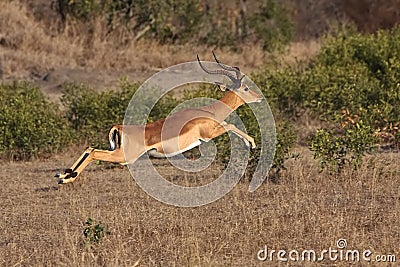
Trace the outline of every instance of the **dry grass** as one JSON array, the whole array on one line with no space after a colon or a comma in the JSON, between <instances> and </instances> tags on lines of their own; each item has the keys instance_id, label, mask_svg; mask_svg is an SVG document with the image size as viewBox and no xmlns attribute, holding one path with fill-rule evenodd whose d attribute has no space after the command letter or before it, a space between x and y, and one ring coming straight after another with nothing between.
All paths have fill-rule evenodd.
<instances>
[{"instance_id":1,"label":"dry grass","mask_svg":"<svg viewBox=\"0 0 400 267\"><path fill-rule=\"evenodd\" d=\"M99 21L91 21L86 25L93 28L93 33L88 35L88 29L71 23L66 25L65 29L60 33L47 29L45 24L38 22L28 11L25 6L17 1L1 1L0 6L0 33L1 45L4 50L0 58L3 70L3 76L15 78L28 77L34 72L44 73L48 70L61 67L68 68L84 67L90 69L96 68L101 69L129 69L146 71L151 70L155 71L178 63L195 60L196 52L210 59L209 48L204 47L182 46L173 46L161 45L154 42L134 42L132 36L125 32L119 32L112 35L107 35L107 28ZM228 51L217 51L223 57L228 54L231 54L227 60L229 64L242 66L244 70L249 70L263 63L265 56L260 47L254 46L250 48L244 47L243 52L233 54Z\"/></svg>"},{"instance_id":2,"label":"dry grass","mask_svg":"<svg viewBox=\"0 0 400 267\"><path fill-rule=\"evenodd\" d=\"M400 223L400 172L398 166L399 154L384 154L368 159L359 171L353 172L349 170L343 176L335 177L320 172L306 151L303 158L295 162L289 162L287 172L278 184L267 182L254 193L247 193L247 182L242 182L225 197L209 205L196 208L181 208L168 206L149 197L135 183L125 168L110 169L103 166L91 165L77 183L58 187L50 176L59 168L72 162L76 155L72 153L56 156L43 162L38 161L27 163L1 163L2 179L0 210L2 217L0 224L0 266L132 266L139 261L139 266L253 266L261 264L257 260L257 252L266 245L271 249L313 249L317 251L336 247L335 241L341 238L347 239L349 249L369 249L376 254L394 254L400 256ZM99 220L110 232L95 249L84 248L83 224L89 217ZM331 262L327 260L320 264L300 263L296 266L348 266L346 262ZM263 263L276 266L278 261ZM203 177L209 177L211 173L202 173ZM159 166L164 161L156 161ZM166 176L173 174L167 170Z\"/></svg>"},{"instance_id":3,"label":"dry grass","mask_svg":"<svg viewBox=\"0 0 400 267\"><path fill-rule=\"evenodd\" d=\"M116 31L113 35L107 34L107 27L99 21L89 21L85 27L71 22L60 32L47 26L43 21L36 20L33 14L29 12L26 6L18 1L0 1L0 46L3 51L0 56L3 79L28 79L35 80L40 79L45 75L55 69L72 69L81 68L91 70L113 70L119 75L123 69L124 74L131 72L153 73L171 65L194 60L197 53L205 60L211 60L211 52L212 48L203 46L184 45L178 46L161 45L155 42L148 41L137 41L125 31ZM253 71L263 65L268 59L269 55L265 53L260 45L253 44L246 46L242 46L239 52L217 49L216 51L219 56L226 64L238 66L246 73ZM312 41L303 43L297 43L287 48L291 56L286 58L297 58L302 59L307 58L319 49L319 45Z\"/></svg>"}]
</instances>

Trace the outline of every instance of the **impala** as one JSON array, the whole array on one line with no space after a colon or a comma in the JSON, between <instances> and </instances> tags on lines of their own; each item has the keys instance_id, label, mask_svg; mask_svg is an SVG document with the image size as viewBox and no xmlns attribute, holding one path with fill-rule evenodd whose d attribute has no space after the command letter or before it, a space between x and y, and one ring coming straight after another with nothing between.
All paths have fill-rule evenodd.
<instances>
[{"instance_id":1,"label":"impala","mask_svg":"<svg viewBox=\"0 0 400 267\"><path fill-rule=\"evenodd\" d=\"M253 91L242 81L244 77L238 67L231 67L220 63L213 52L214 58L218 65L222 69L210 70L205 67L197 55L197 59L200 66L206 73L214 75L224 75L230 79L232 84L227 85L217 82L216 83L219 88L227 93L222 98L210 105L204 106L200 108L190 108L179 111L163 119L144 125L116 125L111 128L109 134L110 150L104 150L95 149L90 147L86 149L79 159L68 169L61 173L56 174L60 184L73 182L86 166L93 161L97 160L125 164L129 164L134 162L142 155L147 152L150 156L157 157L170 157L199 146L202 142L206 142L229 131L233 132L243 140L247 147L255 148L255 143L253 138L240 130L234 124L228 124L225 120L232 112L245 103L261 102L262 96Z\"/></svg>"}]
</instances>

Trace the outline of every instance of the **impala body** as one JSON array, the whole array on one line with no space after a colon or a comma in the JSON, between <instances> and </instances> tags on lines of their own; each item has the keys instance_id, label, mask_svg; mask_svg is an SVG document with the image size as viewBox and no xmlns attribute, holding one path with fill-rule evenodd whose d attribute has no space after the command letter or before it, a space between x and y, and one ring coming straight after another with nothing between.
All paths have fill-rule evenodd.
<instances>
[{"instance_id":1,"label":"impala body","mask_svg":"<svg viewBox=\"0 0 400 267\"><path fill-rule=\"evenodd\" d=\"M232 81L232 85L225 85L220 83L216 83L220 89L227 92L221 99L210 105L199 108L190 108L179 111L166 118L144 125L114 125L109 132L110 150L103 150L95 149L90 147L86 149L79 159L73 164L71 168L65 170L63 174L55 174L59 178L59 183L66 183L73 182L85 167L91 162L96 160L126 164L135 162L140 156L147 152L150 156L159 157L170 157L191 149L218 136L230 131L242 138L247 146L253 148L255 147L254 139L231 124L226 123L225 120L231 113L244 103L260 102L263 97L249 89L242 81L243 77L237 67L232 67L221 64L214 54L214 57L221 69L215 70L209 70L204 67L198 57L197 58L202 69L208 74L225 75ZM235 72L236 76L231 73L231 71Z\"/></svg>"}]
</instances>

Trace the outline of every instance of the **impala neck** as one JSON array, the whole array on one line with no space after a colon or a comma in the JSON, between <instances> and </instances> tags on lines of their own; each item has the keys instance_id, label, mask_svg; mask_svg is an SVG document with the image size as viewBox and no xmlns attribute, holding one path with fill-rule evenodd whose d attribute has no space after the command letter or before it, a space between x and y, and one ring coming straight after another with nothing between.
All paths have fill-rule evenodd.
<instances>
[{"instance_id":1,"label":"impala neck","mask_svg":"<svg viewBox=\"0 0 400 267\"><path fill-rule=\"evenodd\" d=\"M217 120L221 122L227 118L231 113L239 107L244 104L244 101L232 91L230 91L226 94L214 104L213 105L214 109L214 113Z\"/></svg>"}]
</instances>

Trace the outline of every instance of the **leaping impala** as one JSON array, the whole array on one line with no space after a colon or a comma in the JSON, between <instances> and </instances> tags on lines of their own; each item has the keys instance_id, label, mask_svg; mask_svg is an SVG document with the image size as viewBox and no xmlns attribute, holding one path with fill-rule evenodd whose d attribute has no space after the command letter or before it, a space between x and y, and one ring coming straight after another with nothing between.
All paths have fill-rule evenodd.
<instances>
[{"instance_id":1,"label":"leaping impala","mask_svg":"<svg viewBox=\"0 0 400 267\"><path fill-rule=\"evenodd\" d=\"M200 66L206 73L214 75L225 75L231 80L232 84L228 85L217 82L216 83L221 90L227 92L223 97L214 103L200 108L190 108L179 111L166 118L144 125L116 125L112 127L109 133L110 150L103 150L95 149L90 147L86 149L79 159L73 164L71 168L65 170L63 174L59 173L54 176L60 178L59 183L61 184L73 182L86 166L90 163L95 160L124 164L133 163L142 155L147 152L150 156L159 157L170 157L191 149L199 145L225 133L231 131L242 139L248 147L255 148L255 144L254 139L245 133L238 129L235 125L226 123L225 120L230 114L240 106L245 103L261 102L262 96L249 89L249 87L242 81L244 76L237 67L232 67L221 64L213 52L214 59L221 68L217 70L207 70L197 55L197 59Z\"/></svg>"}]
</instances>

